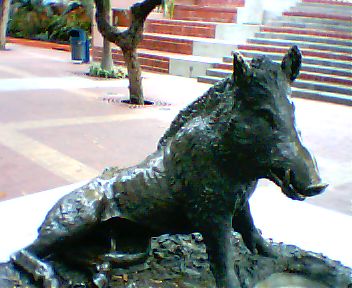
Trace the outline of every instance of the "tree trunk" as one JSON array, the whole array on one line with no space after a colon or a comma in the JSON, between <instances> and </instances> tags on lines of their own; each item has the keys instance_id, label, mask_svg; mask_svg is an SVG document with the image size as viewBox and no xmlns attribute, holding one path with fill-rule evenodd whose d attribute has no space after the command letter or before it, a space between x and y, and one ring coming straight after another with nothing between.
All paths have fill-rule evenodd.
<instances>
[{"instance_id":1,"label":"tree trunk","mask_svg":"<svg viewBox=\"0 0 352 288\"><path fill-rule=\"evenodd\" d=\"M136 48L131 48L133 49L126 49L122 50L125 62L127 67L128 73L129 83L130 99L130 103L133 104L142 105L144 104L144 100L142 84L141 72L141 68L139 63L138 60Z\"/></svg>"},{"instance_id":2,"label":"tree trunk","mask_svg":"<svg viewBox=\"0 0 352 288\"><path fill-rule=\"evenodd\" d=\"M113 64L111 48L111 43L107 40L104 37L103 46L103 51L101 63L101 68L105 70L109 71L113 69Z\"/></svg>"},{"instance_id":3,"label":"tree trunk","mask_svg":"<svg viewBox=\"0 0 352 288\"><path fill-rule=\"evenodd\" d=\"M122 49L125 62L128 72L130 95L130 103L141 105L144 105L144 100L142 87L141 70L137 57L136 48L142 39L143 37L143 31L144 23L148 15L157 6L162 4L163 0L145 0L141 2L138 2L131 6L131 22L130 27L126 30L122 31L108 23L105 17L107 9L105 0L94 0L96 5L96 20L98 29L105 39L114 43Z\"/></svg>"},{"instance_id":4,"label":"tree trunk","mask_svg":"<svg viewBox=\"0 0 352 288\"><path fill-rule=\"evenodd\" d=\"M0 0L0 50L5 50L6 40L7 25L8 21L10 6L10 0Z\"/></svg>"},{"instance_id":5,"label":"tree trunk","mask_svg":"<svg viewBox=\"0 0 352 288\"><path fill-rule=\"evenodd\" d=\"M103 44L103 51L101 63L101 68L108 71L112 70L113 66L112 54L111 49L111 42L104 37ZM110 0L105 0L106 10L103 12L106 14L105 17L106 21L111 25L112 20L112 16L111 5Z\"/></svg>"}]
</instances>

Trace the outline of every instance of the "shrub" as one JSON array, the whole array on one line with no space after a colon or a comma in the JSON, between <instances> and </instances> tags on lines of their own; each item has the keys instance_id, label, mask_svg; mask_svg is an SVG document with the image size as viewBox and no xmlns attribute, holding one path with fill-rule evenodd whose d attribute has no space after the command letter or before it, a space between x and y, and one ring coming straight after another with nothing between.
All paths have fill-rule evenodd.
<instances>
[{"instance_id":1,"label":"shrub","mask_svg":"<svg viewBox=\"0 0 352 288\"><path fill-rule=\"evenodd\" d=\"M125 68L120 66L115 67L111 70L110 71L102 69L100 63L93 63L90 67L88 75L95 77L110 78L120 79L128 77L127 76L127 72Z\"/></svg>"},{"instance_id":2,"label":"shrub","mask_svg":"<svg viewBox=\"0 0 352 288\"><path fill-rule=\"evenodd\" d=\"M35 38L36 35L40 35L41 39L45 35L48 26L51 20L49 19L53 16L51 12L52 12L49 6L40 6L35 2L33 3L29 1L27 2L14 2L12 6L12 10L10 14L10 18L8 26L8 30L9 34L16 37L31 38Z\"/></svg>"}]
</instances>

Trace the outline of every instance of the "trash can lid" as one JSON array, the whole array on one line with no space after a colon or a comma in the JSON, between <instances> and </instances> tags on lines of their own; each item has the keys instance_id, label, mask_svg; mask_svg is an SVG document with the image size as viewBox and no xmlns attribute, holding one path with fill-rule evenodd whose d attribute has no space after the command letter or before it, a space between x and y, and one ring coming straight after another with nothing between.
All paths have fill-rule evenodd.
<instances>
[{"instance_id":1,"label":"trash can lid","mask_svg":"<svg viewBox=\"0 0 352 288\"><path fill-rule=\"evenodd\" d=\"M81 40L86 40L86 31L82 29L78 28L73 28L69 31L69 35L70 37L79 38Z\"/></svg>"}]
</instances>

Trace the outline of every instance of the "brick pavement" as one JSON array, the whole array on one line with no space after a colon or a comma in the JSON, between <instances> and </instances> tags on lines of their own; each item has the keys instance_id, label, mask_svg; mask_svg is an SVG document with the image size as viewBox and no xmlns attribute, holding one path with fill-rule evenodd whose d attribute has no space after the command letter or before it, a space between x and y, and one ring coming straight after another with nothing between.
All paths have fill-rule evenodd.
<instances>
[{"instance_id":1,"label":"brick pavement","mask_svg":"<svg viewBox=\"0 0 352 288\"><path fill-rule=\"evenodd\" d=\"M114 165L125 167L137 163L156 148L156 143L178 110L208 89L210 85L198 83L193 79L164 75L144 73L144 89L146 98L157 101L158 105L141 108L135 108L124 104L102 101L106 98L113 99L127 98L128 92L126 80L103 80L91 79L83 74L89 69L87 64L71 64L69 52L60 51L8 44L9 51L0 52L0 201L27 194L41 191L90 178L98 174L104 167ZM311 203L351 215L352 183L352 135L350 125L352 119L351 108L339 105L296 99L297 122L302 131L304 142L315 154L323 176L330 185L326 193L309 200ZM278 190L273 184L263 180L260 184Z\"/></svg>"}]
</instances>

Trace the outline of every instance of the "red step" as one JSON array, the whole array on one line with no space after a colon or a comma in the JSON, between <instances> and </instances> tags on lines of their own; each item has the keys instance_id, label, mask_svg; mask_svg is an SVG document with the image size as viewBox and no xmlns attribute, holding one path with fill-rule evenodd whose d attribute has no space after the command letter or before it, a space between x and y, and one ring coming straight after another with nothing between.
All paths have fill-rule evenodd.
<instances>
[{"instance_id":1,"label":"red step","mask_svg":"<svg viewBox=\"0 0 352 288\"><path fill-rule=\"evenodd\" d=\"M352 34L350 33L348 34L335 31L327 31L321 30L319 31L314 29L304 28L279 27L273 27L265 26L261 28L262 33L263 32L271 32L278 33L291 34L312 35L322 37L329 37L341 39L345 39L352 40Z\"/></svg>"},{"instance_id":2,"label":"red step","mask_svg":"<svg viewBox=\"0 0 352 288\"><path fill-rule=\"evenodd\" d=\"M237 22L237 9L235 8L212 7L208 6L204 7L193 5L175 5L174 12L174 19L181 20L205 21L210 22L233 23Z\"/></svg>"},{"instance_id":3,"label":"red step","mask_svg":"<svg viewBox=\"0 0 352 288\"><path fill-rule=\"evenodd\" d=\"M176 35L197 37L210 38L215 38L215 33L216 25L211 23L205 23L193 21L185 21L164 19L156 20L152 19L146 21L145 32Z\"/></svg>"},{"instance_id":4,"label":"red step","mask_svg":"<svg viewBox=\"0 0 352 288\"><path fill-rule=\"evenodd\" d=\"M164 56L158 55L152 55L141 52L138 52L138 59L142 69L145 70L162 73L169 73L169 58ZM112 53L114 64L119 65L125 65L125 64L121 50L117 49L112 49ZM93 51L93 57L94 61L100 61L102 56L102 48L100 47L94 47Z\"/></svg>"},{"instance_id":5,"label":"red step","mask_svg":"<svg viewBox=\"0 0 352 288\"><path fill-rule=\"evenodd\" d=\"M352 7L352 3L350 2L346 2L330 0L304 0L301 2L306 3L320 3L324 5L324 4L333 5L347 6Z\"/></svg>"},{"instance_id":6,"label":"red step","mask_svg":"<svg viewBox=\"0 0 352 288\"><path fill-rule=\"evenodd\" d=\"M316 13L307 12L299 11L288 11L283 13L284 16L293 16L304 17L313 18L328 19L346 21L351 21L352 19L352 17L348 16L334 14Z\"/></svg>"},{"instance_id":7,"label":"red step","mask_svg":"<svg viewBox=\"0 0 352 288\"><path fill-rule=\"evenodd\" d=\"M138 48L168 52L173 53L177 53L191 55L193 50L193 41L191 40L178 38L171 35L153 34L144 34L143 39L138 46Z\"/></svg>"},{"instance_id":8,"label":"red step","mask_svg":"<svg viewBox=\"0 0 352 288\"><path fill-rule=\"evenodd\" d=\"M324 51L309 49L300 49L304 58L306 56L315 57L338 60L347 61L352 61L352 56L348 54L332 53L333 52ZM261 45L240 45L239 44L238 49L242 50L251 51L253 50L258 51L265 52L280 53L284 54L288 51L286 47L277 47Z\"/></svg>"},{"instance_id":9,"label":"red step","mask_svg":"<svg viewBox=\"0 0 352 288\"><path fill-rule=\"evenodd\" d=\"M202 6L208 6L225 7L243 7L244 5L245 0L195 0L195 5Z\"/></svg>"},{"instance_id":10,"label":"red step","mask_svg":"<svg viewBox=\"0 0 352 288\"><path fill-rule=\"evenodd\" d=\"M117 9L113 8L112 11L112 24L115 26L121 26L126 27L130 26L131 17L131 13L129 9Z\"/></svg>"},{"instance_id":11,"label":"red step","mask_svg":"<svg viewBox=\"0 0 352 288\"><path fill-rule=\"evenodd\" d=\"M221 62L223 63L214 64L214 67L212 68L227 70L231 70L232 72L233 68L233 64L231 63Z\"/></svg>"}]
</instances>

